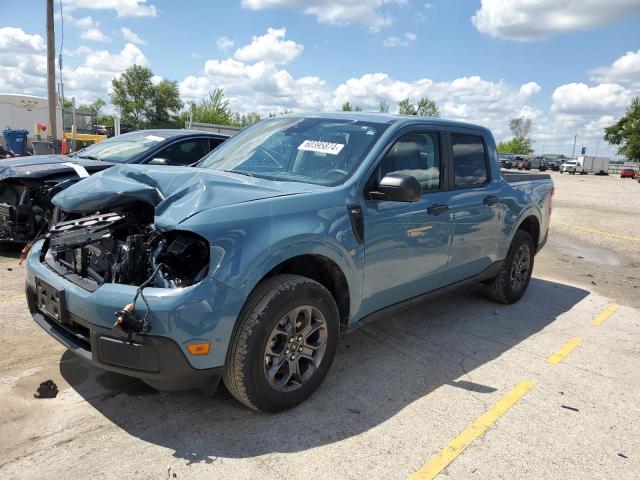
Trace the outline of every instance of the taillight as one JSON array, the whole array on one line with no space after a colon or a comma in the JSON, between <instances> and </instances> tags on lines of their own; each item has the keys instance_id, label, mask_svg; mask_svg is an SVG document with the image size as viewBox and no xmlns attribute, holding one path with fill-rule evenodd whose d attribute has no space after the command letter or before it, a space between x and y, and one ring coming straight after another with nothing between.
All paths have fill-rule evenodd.
<instances>
[{"instance_id":1,"label":"taillight","mask_svg":"<svg viewBox=\"0 0 640 480\"><path fill-rule=\"evenodd\" d=\"M555 186L553 186L551 191L549 207L549 215L551 216L553 208L552 204L555 191Z\"/></svg>"}]
</instances>

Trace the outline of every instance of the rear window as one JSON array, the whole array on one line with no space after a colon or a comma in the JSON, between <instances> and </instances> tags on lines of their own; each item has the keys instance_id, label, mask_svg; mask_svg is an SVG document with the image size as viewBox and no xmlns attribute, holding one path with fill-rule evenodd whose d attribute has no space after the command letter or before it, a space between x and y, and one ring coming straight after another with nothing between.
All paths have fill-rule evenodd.
<instances>
[{"instance_id":1,"label":"rear window","mask_svg":"<svg viewBox=\"0 0 640 480\"><path fill-rule=\"evenodd\" d=\"M483 184L488 180L487 161L483 140L481 136L462 134L451 134L451 139L453 152L455 183L455 187L463 187Z\"/></svg>"}]
</instances>

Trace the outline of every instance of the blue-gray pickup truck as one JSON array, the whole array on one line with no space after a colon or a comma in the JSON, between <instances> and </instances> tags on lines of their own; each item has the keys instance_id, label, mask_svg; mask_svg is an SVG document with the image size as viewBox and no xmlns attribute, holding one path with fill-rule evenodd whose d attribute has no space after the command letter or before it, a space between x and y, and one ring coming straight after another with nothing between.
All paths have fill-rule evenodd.
<instances>
[{"instance_id":1,"label":"blue-gray pickup truck","mask_svg":"<svg viewBox=\"0 0 640 480\"><path fill-rule=\"evenodd\" d=\"M299 404L319 386L333 361L340 334L404 307L473 282L485 283L488 296L504 304L516 302L527 289L536 255L547 239L554 185L547 174L501 173L493 135L483 127L436 119L379 114L333 113L284 116L261 121L230 139L201 160L196 168L120 165L84 179L53 197L62 214L45 238L35 243L28 257L26 288L29 308L35 321L62 344L100 368L140 378L159 390L198 388L213 391L221 379L237 400L258 411L276 412Z\"/></svg>"}]
</instances>

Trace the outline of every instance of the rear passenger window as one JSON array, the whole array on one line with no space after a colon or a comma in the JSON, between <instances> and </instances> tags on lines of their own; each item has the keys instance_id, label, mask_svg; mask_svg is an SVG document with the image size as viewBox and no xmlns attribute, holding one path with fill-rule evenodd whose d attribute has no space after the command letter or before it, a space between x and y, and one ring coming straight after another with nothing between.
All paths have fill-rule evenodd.
<instances>
[{"instance_id":1,"label":"rear passenger window","mask_svg":"<svg viewBox=\"0 0 640 480\"><path fill-rule=\"evenodd\" d=\"M412 175L420 182L423 192L440 189L440 166L439 141L437 133L421 133L413 132L402 135L393 145L382 160L380 167L380 178L390 173L402 173Z\"/></svg>"},{"instance_id":2,"label":"rear passenger window","mask_svg":"<svg viewBox=\"0 0 640 480\"><path fill-rule=\"evenodd\" d=\"M482 184L486 182L488 178L487 169L487 161L482 137L473 135L455 134L450 134L453 151L455 182L456 187L472 186Z\"/></svg>"}]
</instances>

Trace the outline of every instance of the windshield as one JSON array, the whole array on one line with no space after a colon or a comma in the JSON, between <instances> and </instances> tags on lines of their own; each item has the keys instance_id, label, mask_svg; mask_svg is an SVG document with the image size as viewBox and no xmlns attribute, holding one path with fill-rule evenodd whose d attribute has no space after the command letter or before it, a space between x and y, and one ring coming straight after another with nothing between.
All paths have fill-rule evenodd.
<instances>
[{"instance_id":1,"label":"windshield","mask_svg":"<svg viewBox=\"0 0 640 480\"><path fill-rule=\"evenodd\" d=\"M283 117L262 121L233 137L200 161L197 166L275 180L301 182L325 185L336 185L345 181L355 170L387 125L360 121L317 118L303 118Z\"/></svg>"},{"instance_id":2,"label":"windshield","mask_svg":"<svg viewBox=\"0 0 640 480\"><path fill-rule=\"evenodd\" d=\"M118 163L127 163L131 161L140 154L148 150L168 138L168 135L156 132L140 131L117 136L91 145L71 155L75 157Z\"/></svg>"}]
</instances>

